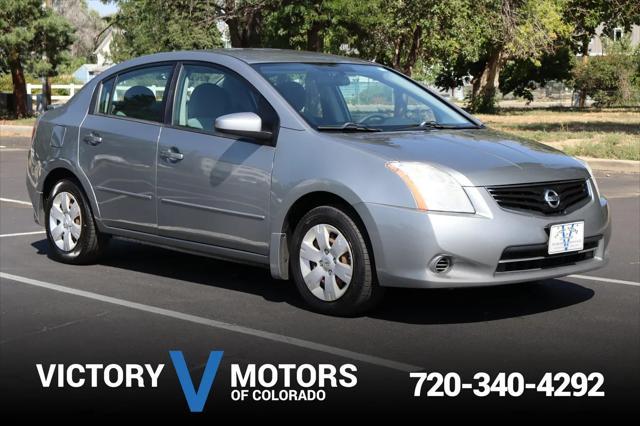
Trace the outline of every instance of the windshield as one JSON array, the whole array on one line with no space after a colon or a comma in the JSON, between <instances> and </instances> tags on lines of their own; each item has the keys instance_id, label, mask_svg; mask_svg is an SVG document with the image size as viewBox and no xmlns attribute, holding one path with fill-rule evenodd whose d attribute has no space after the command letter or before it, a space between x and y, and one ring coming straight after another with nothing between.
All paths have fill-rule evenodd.
<instances>
[{"instance_id":1,"label":"windshield","mask_svg":"<svg viewBox=\"0 0 640 426\"><path fill-rule=\"evenodd\" d=\"M383 67L375 65L347 64L273 63L254 65L258 72L266 78L301 116L312 126L319 130L368 130L391 131L406 129L414 129L421 124L423 128L432 128L436 125L458 128L477 127L471 121L412 81Z\"/></svg>"}]
</instances>

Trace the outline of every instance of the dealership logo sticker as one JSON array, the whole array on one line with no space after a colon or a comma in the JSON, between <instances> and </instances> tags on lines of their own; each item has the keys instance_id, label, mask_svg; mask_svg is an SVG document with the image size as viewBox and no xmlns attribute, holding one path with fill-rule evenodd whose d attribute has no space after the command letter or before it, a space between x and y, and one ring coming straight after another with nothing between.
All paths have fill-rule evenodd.
<instances>
[{"instance_id":1,"label":"dealership logo sticker","mask_svg":"<svg viewBox=\"0 0 640 426\"><path fill-rule=\"evenodd\" d=\"M197 391L196 391L191 377L183 355L182 351L170 351L170 355L184 394L191 412L202 412L217 372L221 359L223 355L223 351L211 351L207 362Z\"/></svg>"}]
</instances>

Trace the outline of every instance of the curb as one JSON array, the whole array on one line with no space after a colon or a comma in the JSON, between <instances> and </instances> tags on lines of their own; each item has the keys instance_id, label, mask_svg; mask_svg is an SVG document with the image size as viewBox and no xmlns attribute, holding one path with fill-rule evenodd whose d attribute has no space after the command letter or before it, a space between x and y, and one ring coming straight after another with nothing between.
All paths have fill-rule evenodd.
<instances>
[{"instance_id":1,"label":"curb","mask_svg":"<svg viewBox=\"0 0 640 426\"><path fill-rule=\"evenodd\" d=\"M640 174L640 161L628 160L603 159L587 157L577 157L587 162L594 171L599 171L616 173L635 174Z\"/></svg>"}]
</instances>

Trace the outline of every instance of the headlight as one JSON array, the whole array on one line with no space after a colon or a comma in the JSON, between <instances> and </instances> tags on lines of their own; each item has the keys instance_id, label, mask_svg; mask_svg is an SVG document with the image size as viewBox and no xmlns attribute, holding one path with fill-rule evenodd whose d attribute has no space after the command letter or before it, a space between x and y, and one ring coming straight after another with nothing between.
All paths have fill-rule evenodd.
<instances>
[{"instance_id":1,"label":"headlight","mask_svg":"<svg viewBox=\"0 0 640 426\"><path fill-rule=\"evenodd\" d=\"M405 183L412 194L417 208L421 210L468 213L474 213L475 211L466 193L462 187L450 174L431 165L417 162L405 162L394 161L386 163L386 167L397 174Z\"/></svg>"},{"instance_id":2,"label":"headlight","mask_svg":"<svg viewBox=\"0 0 640 426\"><path fill-rule=\"evenodd\" d=\"M600 198L600 193L598 185L592 170L588 163L584 160L580 160L589 173L590 179L593 185L593 188L595 192L595 195L594 193L596 200L599 196Z\"/></svg>"}]
</instances>

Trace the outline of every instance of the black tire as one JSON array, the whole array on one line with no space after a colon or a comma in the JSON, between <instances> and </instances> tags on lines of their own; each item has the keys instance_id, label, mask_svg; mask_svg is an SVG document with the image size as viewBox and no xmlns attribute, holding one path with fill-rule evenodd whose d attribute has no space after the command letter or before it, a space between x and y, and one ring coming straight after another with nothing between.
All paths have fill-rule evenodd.
<instances>
[{"instance_id":1,"label":"black tire","mask_svg":"<svg viewBox=\"0 0 640 426\"><path fill-rule=\"evenodd\" d=\"M97 228L94 219L89 203L83 191L74 181L64 179L56 183L53 187L45 202L45 225L51 256L55 260L65 263L74 264L87 264L94 263L102 253L109 240L107 236L100 233ZM57 246L52 235L50 225L50 212L52 208L55 197L62 192L66 192L72 195L79 207L81 216L80 235L75 243L75 247L68 251L63 250Z\"/></svg>"},{"instance_id":2,"label":"black tire","mask_svg":"<svg viewBox=\"0 0 640 426\"><path fill-rule=\"evenodd\" d=\"M362 314L371 309L381 300L384 289L378 285L376 278L372 257L369 248L361 230L354 220L347 214L339 208L331 206L322 206L313 209L303 216L295 228L292 238L290 263L292 276L302 297L314 311L332 316L356 316ZM353 258L352 265L352 275L350 283L343 295L334 301L325 301L315 296L304 281L299 258L303 238L309 229L318 224L328 224L339 230L347 240L351 248Z\"/></svg>"}]
</instances>

